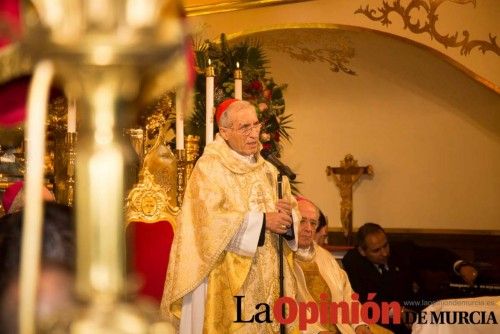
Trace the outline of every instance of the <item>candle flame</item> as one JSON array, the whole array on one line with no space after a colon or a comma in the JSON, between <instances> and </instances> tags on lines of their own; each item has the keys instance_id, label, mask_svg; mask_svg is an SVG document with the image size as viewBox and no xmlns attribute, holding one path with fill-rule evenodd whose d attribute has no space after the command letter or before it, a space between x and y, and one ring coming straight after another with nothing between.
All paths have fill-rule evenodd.
<instances>
[{"instance_id":1,"label":"candle flame","mask_svg":"<svg viewBox=\"0 0 500 334\"><path fill-rule=\"evenodd\" d=\"M236 66L239 70L240 65L239 67L239 62L236 62Z\"/></svg>"},{"instance_id":2,"label":"candle flame","mask_svg":"<svg viewBox=\"0 0 500 334\"><path fill-rule=\"evenodd\" d=\"M211 66L211 60L209 57L208 62L208 66Z\"/></svg>"}]
</instances>

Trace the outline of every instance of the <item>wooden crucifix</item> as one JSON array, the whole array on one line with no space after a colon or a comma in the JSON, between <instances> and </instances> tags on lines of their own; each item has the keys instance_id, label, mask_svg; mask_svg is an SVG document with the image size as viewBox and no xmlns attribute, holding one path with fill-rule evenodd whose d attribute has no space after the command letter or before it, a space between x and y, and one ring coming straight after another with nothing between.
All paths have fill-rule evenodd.
<instances>
[{"instance_id":1,"label":"wooden crucifix","mask_svg":"<svg viewBox=\"0 0 500 334\"><path fill-rule=\"evenodd\" d=\"M353 191L353 186L363 174L373 175L374 173L372 165L362 166L358 166L357 160L355 160L351 154L347 154L342 162L340 162L340 167L333 167L327 166L326 172L328 176L332 175L339 190L341 198L340 207L340 217L342 226L348 245L352 245L353 197L352 193Z\"/></svg>"}]
</instances>

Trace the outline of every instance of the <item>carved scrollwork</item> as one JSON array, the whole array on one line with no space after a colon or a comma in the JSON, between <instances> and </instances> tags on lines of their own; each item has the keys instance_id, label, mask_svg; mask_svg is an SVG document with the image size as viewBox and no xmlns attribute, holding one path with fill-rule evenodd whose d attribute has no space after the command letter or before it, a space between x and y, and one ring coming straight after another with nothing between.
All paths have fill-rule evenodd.
<instances>
[{"instance_id":1,"label":"carved scrollwork","mask_svg":"<svg viewBox=\"0 0 500 334\"><path fill-rule=\"evenodd\" d=\"M350 40L341 33L338 33L332 36L331 32L323 31L314 29L314 34L311 29L302 29L300 30L289 30L284 34L275 37L265 42L264 46L268 49L288 54L290 57L301 62L311 63L314 62L322 62L329 65L329 69L333 72L341 72L352 75L357 74L354 70L350 68L350 61L355 56L355 51ZM316 46L310 49L310 45Z\"/></svg>"},{"instance_id":2,"label":"carved scrollwork","mask_svg":"<svg viewBox=\"0 0 500 334\"><path fill-rule=\"evenodd\" d=\"M166 191L160 185L155 182L154 177L146 167L143 172L142 180L131 190L127 197L126 210L126 219L128 223L135 221L152 223L164 220L169 221L173 224L180 209L176 206L170 205L171 199Z\"/></svg>"},{"instance_id":3,"label":"carved scrollwork","mask_svg":"<svg viewBox=\"0 0 500 334\"><path fill-rule=\"evenodd\" d=\"M376 10L367 5L363 8L362 6L353 13L358 14L362 14L374 21L380 21L384 26L388 26L393 23L389 18L390 13L396 13L401 17L404 23L404 29L408 29L415 34L429 33L430 37L447 48L453 48L460 47L460 54L467 55L475 48L479 49L483 54L490 51L500 56L500 49L496 41L496 37L489 33L489 40L471 40L469 30L463 30L461 37L458 32L450 34L442 34L437 31L436 26L438 19L437 9L443 2L448 1L459 4L465 4L472 3L475 8L476 0L412 0L405 6L402 5L400 0L394 0L390 5L388 1L383 1L381 6ZM421 22L420 19L415 19L411 14L422 10L426 12L425 22Z\"/></svg>"}]
</instances>

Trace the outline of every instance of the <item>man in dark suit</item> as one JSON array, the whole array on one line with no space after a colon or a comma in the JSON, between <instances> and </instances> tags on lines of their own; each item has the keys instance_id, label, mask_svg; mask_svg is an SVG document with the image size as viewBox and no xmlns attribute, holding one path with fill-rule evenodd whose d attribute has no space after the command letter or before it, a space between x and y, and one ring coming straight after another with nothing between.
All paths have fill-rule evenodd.
<instances>
[{"instance_id":1,"label":"man in dark suit","mask_svg":"<svg viewBox=\"0 0 500 334\"><path fill-rule=\"evenodd\" d=\"M445 282L454 269L468 284L472 284L477 276L477 271L473 266L460 260L454 253L444 249L433 247L421 247L410 242L406 243L393 243L389 244L386 233L380 225L373 223L367 223L359 228L357 235L357 247L347 252L342 261L354 291L360 294L360 302L366 302L369 293L377 293L372 300L378 303L398 301L403 309L421 310L433 299L445 297L439 294L439 283L433 286L426 283L429 279L422 279L432 274L435 281ZM403 324L385 325L396 333L410 333L409 329Z\"/></svg>"}]
</instances>

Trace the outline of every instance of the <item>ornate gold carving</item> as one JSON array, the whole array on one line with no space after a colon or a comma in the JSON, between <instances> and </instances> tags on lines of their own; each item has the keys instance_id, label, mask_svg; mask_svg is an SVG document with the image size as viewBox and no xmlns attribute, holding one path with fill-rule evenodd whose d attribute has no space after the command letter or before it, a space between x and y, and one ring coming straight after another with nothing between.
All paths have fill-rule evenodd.
<instances>
[{"instance_id":1,"label":"ornate gold carving","mask_svg":"<svg viewBox=\"0 0 500 334\"><path fill-rule=\"evenodd\" d=\"M67 124L68 102L65 96L59 96L49 101L48 112L47 125L55 130L67 132Z\"/></svg>"},{"instance_id":2,"label":"ornate gold carving","mask_svg":"<svg viewBox=\"0 0 500 334\"><path fill-rule=\"evenodd\" d=\"M150 121L146 127L146 145L147 155L144 157L143 170L147 170L154 176L155 182L161 186L167 193L170 199L176 204L177 176L177 160L170 148L168 144L175 136L170 128L171 122L167 122L164 118L162 114L157 113L150 117ZM153 137L154 133L157 135Z\"/></svg>"},{"instance_id":3,"label":"ornate gold carving","mask_svg":"<svg viewBox=\"0 0 500 334\"><path fill-rule=\"evenodd\" d=\"M139 179L146 169L153 176L155 183L162 187L167 194L172 207L177 206L177 178L178 160L170 148L169 143L175 138L175 134L172 128L172 124L175 117L173 110L173 93L168 91L161 95L159 99L145 111L145 115L143 119L144 126L139 128L134 128L126 129L125 133L130 139L133 148L139 158L141 167Z\"/></svg>"},{"instance_id":4,"label":"ornate gold carving","mask_svg":"<svg viewBox=\"0 0 500 334\"><path fill-rule=\"evenodd\" d=\"M175 114L173 111L173 92L165 92L160 97L154 106L152 112L150 112L145 121L144 153L147 154L157 142L161 132L163 135L163 139L165 142L169 142L175 138L175 133L171 128L172 124L175 120Z\"/></svg>"},{"instance_id":5,"label":"ornate gold carving","mask_svg":"<svg viewBox=\"0 0 500 334\"><path fill-rule=\"evenodd\" d=\"M340 30L350 32L368 33L383 36L389 35L403 42L403 43L411 45L433 54L437 57L449 63L476 81L499 94L500 92L500 87L489 79L477 73L473 70L443 53L435 51L434 48L411 39L403 38L397 35L382 31L364 27L346 25L323 23L299 23L295 24L282 24L269 27L248 30L226 35L229 41L237 41L240 39L256 36L259 34L267 34L277 31L288 34L288 32L292 30L309 29L321 29L327 31L331 31ZM198 30L201 31L208 29L206 26L200 25Z\"/></svg>"},{"instance_id":6,"label":"ornate gold carving","mask_svg":"<svg viewBox=\"0 0 500 334\"><path fill-rule=\"evenodd\" d=\"M126 219L127 223L135 221L150 223L152 223L165 220L170 222L174 225L176 217L179 212L179 207L170 205L171 200L166 191L160 185L155 182L154 177L147 168L145 168L142 175L142 179L130 192L127 197L126 210Z\"/></svg>"},{"instance_id":7,"label":"ornate gold carving","mask_svg":"<svg viewBox=\"0 0 500 334\"><path fill-rule=\"evenodd\" d=\"M263 46L267 49L286 53L292 58L299 61L308 63L315 62L323 62L328 64L331 72L342 72L352 75L356 75L355 71L350 68L350 61L355 56L355 51L351 41L341 32L335 32L317 29L296 29L291 30L287 30L286 34L275 34L270 38L262 42ZM310 48L310 45L315 45L315 48Z\"/></svg>"},{"instance_id":8,"label":"ornate gold carving","mask_svg":"<svg viewBox=\"0 0 500 334\"><path fill-rule=\"evenodd\" d=\"M496 37L489 33L489 41L483 40L470 40L470 34L468 30L462 30L463 38L459 40L458 32L445 34L440 34L435 27L439 16L436 12L438 8L443 2L448 1L460 4L466 4L471 3L475 6L477 0L411 0L406 6L402 5L400 0L393 0L392 5L387 1L383 1L382 6L375 10L366 5L365 9L362 6L353 13L358 14L363 14L373 21L379 21L386 26L393 23L389 18L389 14L394 13L400 15L403 20L405 29L408 29L415 34L428 33L430 37L447 48L461 47L460 52L463 55L468 55L472 49L477 48L484 54L486 51L490 51L500 56L500 49L496 41ZM426 14L426 21L422 23L419 19L413 24L412 19L412 14L423 10Z\"/></svg>"}]
</instances>

